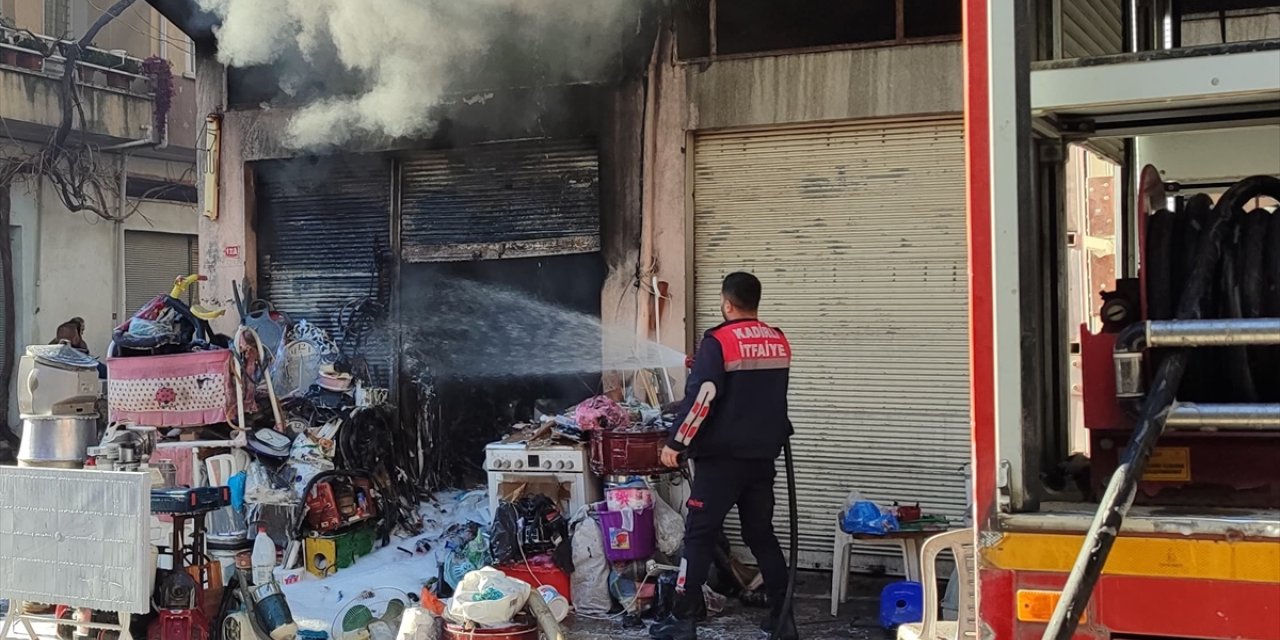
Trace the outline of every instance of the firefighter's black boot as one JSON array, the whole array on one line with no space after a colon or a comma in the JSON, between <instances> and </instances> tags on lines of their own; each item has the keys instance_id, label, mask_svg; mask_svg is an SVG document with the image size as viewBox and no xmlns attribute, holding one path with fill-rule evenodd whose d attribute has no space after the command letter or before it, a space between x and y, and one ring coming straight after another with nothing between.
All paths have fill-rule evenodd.
<instances>
[{"instance_id":1,"label":"firefighter's black boot","mask_svg":"<svg viewBox=\"0 0 1280 640\"><path fill-rule=\"evenodd\" d=\"M778 625L782 598L774 598L770 597L771 609L769 614L761 624L760 628L762 632L769 634L771 640L799 640L798 630L795 625L793 615L788 611L783 625L780 629Z\"/></svg>"},{"instance_id":2,"label":"firefighter's black boot","mask_svg":"<svg viewBox=\"0 0 1280 640\"><path fill-rule=\"evenodd\" d=\"M654 623L649 629L650 636L655 640L697 640L697 621L705 618L706 612L705 601L700 591L695 595L689 595L682 592L677 595L676 602L671 615L664 619Z\"/></svg>"},{"instance_id":3,"label":"firefighter's black boot","mask_svg":"<svg viewBox=\"0 0 1280 640\"><path fill-rule=\"evenodd\" d=\"M799 634L792 615L788 613L785 618L781 628L778 627L776 619L771 619L769 628L765 631L770 634L770 640L799 640Z\"/></svg>"},{"instance_id":4,"label":"firefighter's black boot","mask_svg":"<svg viewBox=\"0 0 1280 640\"><path fill-rule=\"evenodd\" d=\"M649 636L655 640L697 640L697 623L692 620L676 618L673 614L653 624L649 628Z\"/></svg>"}]
</instances>

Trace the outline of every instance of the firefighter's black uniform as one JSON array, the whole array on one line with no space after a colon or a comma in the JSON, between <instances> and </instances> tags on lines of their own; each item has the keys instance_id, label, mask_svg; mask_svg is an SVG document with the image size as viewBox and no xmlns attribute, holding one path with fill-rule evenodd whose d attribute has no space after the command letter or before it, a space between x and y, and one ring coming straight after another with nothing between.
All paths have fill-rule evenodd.
<instances>
[{"instance_id":1,"label":"firefighter's black uniform","mask_svg":"<svg viewBox=\"0 0 1280 640\"><path fill-rule=\"evenodd\" d=\"M684 453L694 462L694 475L688 512L674 621L651 628L654 638L688 638L693 631L689 622L702 617L704 604L702 588L707 579L715 545L729 510L738 505L743 537L757 561L776 616L786 591L788 576L786 563L773 528L775 462L793 430L786 411L791 348L782 332L756 320L738 320L725 323L706 332L690 371L683 408L684 419L673 428L667 446Z\"/></svg>"}]
</instances>

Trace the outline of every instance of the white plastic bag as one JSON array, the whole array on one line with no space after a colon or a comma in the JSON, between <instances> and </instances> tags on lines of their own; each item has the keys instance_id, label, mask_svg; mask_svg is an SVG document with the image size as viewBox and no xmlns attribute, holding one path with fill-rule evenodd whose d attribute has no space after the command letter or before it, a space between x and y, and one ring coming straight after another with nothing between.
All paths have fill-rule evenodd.
<instances>
[{"instance_id":1,"label":"white plastic bag","mask_svg":"<svg viewBox=\"0 0 1280 640\"><path fill-rule=\"evenodd\" d=\"M415 607L405 610L396 640L439 640L440 636L438 620L432 613L420 607Z\"/></svg>"},{"instance_id":2,"label":"white plastic bag","mask_svg":"<svg viewBox=\"0 0 1280 640\"><path fill-rule=\"evenodd\" d=\"M499 626L509 624L517 613L523 609L532 589L527 583L510 578L500 571L491 567L486 567L466 574L460 581L450 602L447 612L450 619L464 623L468 622L483 626Z\"/></svg>"},{"instance_id":3,"label":"white plastic bag","mask_svg":"<svg viewBox=\"0 0 1280 640\"><path fill-rule=\"evenodd\" d=\"M662 498L655 493L654 497L655 517L655 525L658 549L667 556L675 557L681 549L684 539L684 521L680 514Z\"/></svg>"},{"instance_id":4,"label":"white plastic bag","mask_svg":"<svg viewBox=\"0 0 1280 640\"><path fill-rule=\"evenodd\" d=\"M293 483L294 476L292 469L282 469L273 474L260 463L255 461L248 466L245 487L244 499L246 503L261 504L288 504L296 501Z\"/></svg>"},{"instance_id":5,"label":"white plastic bag","mask_svg":"<svg viewBox=\"0 0 1280 640\"><path fill-rule=\"evenodd\" d=\"M324 451L322 445L306 432L296 436L291 446L290 458L294 461L310 465L325 471L332 470L334 465Z\"/></svg>"},{"instance_id":6,"label":"white plastic bag","mask_svg":"<svg viewBox=\"0 0 1280 640\"><path fill-rule=\"evenodd\" d=\"M574 609L585 615L596 616L607 615L612 607L612 601L609 594L609 565L604 554L604 545L599 526L594 518L582 514L575 520L572 538L572 555L574 570L571 579Z\"/></svg>"}]
</instances>

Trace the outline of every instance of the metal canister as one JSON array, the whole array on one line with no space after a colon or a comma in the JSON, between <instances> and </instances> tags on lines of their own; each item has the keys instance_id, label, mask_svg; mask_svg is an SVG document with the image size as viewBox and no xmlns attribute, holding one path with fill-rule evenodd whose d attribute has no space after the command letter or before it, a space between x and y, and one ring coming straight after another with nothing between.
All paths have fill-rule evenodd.
<instances>
[{"instance_id":1,"label":"metal canister","mask_svg":"<svg viewBox=\"0 0 1280 640\"><path fill-rule=\"evenodd\" d=\"M17 457L19 466L73 469L83 468L89 447L97 442L98 417L94 415L76 415L72 416L24 416L22 438Z\"/></svg>"}]
</instances>

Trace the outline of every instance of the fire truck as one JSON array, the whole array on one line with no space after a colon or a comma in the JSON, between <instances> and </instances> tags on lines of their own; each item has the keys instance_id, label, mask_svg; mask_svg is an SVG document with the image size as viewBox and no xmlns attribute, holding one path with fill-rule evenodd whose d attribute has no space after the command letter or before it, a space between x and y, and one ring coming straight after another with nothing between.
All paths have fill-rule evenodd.
<instances>
[{"instance_id":1,"label":"fire truck","mask_svg":"<svg viewBox=\"0 0 1280 640\"><path fill-rule=\"evenodd\" d=\"M1280 640L1280 350L1280 212L1280 42L1275 31L1279 3L1181 0L968 0L964 1L975 554L972 625L960 624L960 635L986 639L1191 638ZM1085 239L1107 239L1085 249L1091 262L1082 283L1072 281L1072 254ZM1115 170L1102 181L1079 176L1078 153ZM1072 227L1072 205L1107 233ZM1050 487L1065 474L1076 491Z\"/></svg>"}]
</instances>

